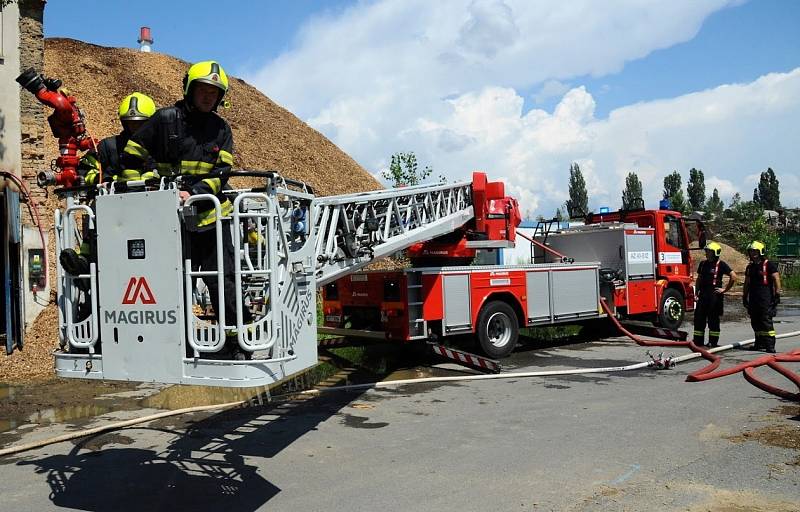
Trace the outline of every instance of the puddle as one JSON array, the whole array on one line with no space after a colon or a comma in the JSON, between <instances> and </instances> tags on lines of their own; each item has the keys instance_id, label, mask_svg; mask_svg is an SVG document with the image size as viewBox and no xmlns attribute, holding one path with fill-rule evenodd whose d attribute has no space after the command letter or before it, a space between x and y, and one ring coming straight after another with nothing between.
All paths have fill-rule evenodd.
<instances>
[{"instance_id":1,"label":"puddle","mask_svg":"<svg viewBox=\"0 0 800 512\"><path fill-rule=\"evenodd\" d=\"M353 428L366 429L376 429L385 427L390 424L386 422L370 422L369 418L347 414L343 414L342 424Z\"/></svg>"},{"instance_id":2,"label":"puddle","mask_svg":"<svg viewBox=\"0 0 800 512\"><path fill-rule=\"evenodd\" d=\"M778 305L777 318L789 316L800 316L800 296L793 295L781 296L781 304Z\"/></svg>"},{"instance_id":3,"label":"puddle","mask_svg":"<svg viewBox=\"0 0 800 512\"><path fill-rule=\"evenodd\" d=\"M265 400L270 390L265 386L246 388L226 388L202 386L175 385L164 389L156 394L141 400L141 407L173 410L190 407L220 404L250 400L260 403Z\"/></svg>"},{"instance_id":4,"label":"puddle","mask_svg":"<svg viewBox=\"0 0 800 512\"><path fill-rule=\"evenodd\" d=\"M137 388L135 384L74 380L53 380L40 383L30 383L19 386L0 383L0 434L24 425L45 425L55 423L77 423L83 420L113 411L133 408L136 404L136 400L131 398L109 398L108 395ZM101 397L105 400L95 400Z\"/></svg>"},{"instance_id":5,"label":"puddle","mask_svg":"<svg viewBox=\"0 0 800 512\"><path fill-rule=\"evenodd\" d=\"M268 403L270 397L307 389L319 384L322 379L319 372L311 371L278 385L247 388L230 388L178 385L168 386L122 382L108 382L73 379L58 379L19 386L0 383L0 434L17 429L15 433L6 435L21 437L20 426L38 426L59 423L80 426L97 416L118 411L135 411L143 408L172 410L190 407L248 401L253 405ZM349 367L354 371L348 374L347 381L351 383L461 375L468 371L464 368L444 368L426 366L432 362L425 356L409 356L408 352L391 347L387 349L365 350L353 361L334 354L333 365L337 371ZM356 418L349 421L358 428L380 428Z\"/></svg>"},{"instance_id":6,"label":"puddle","mask_svg":"<svg viewBox=\"0 0 800 512\"><path fill-rule=\"evenodd\" d=\"M428 367L415 367L417 368L404 369L400 369L393 371L382 378L383 381L394 381L399 380L449 376L461 375L465 374L463 370L455 370L446 368Z\"/></svg>"}]
</instances>

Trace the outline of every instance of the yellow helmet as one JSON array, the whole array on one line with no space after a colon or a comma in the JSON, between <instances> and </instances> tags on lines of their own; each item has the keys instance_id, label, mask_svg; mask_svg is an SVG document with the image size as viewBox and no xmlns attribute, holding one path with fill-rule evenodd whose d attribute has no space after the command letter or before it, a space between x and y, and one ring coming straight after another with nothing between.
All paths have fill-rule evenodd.
<instances>
[{"instance_id":1,"label":"yellow helmet","mask_svg":"<svg viewBox=\"0 0 800 512\"><path fill-rule=\"evenodd\" d=\"M765 252L765 244L759 241L753 241L748 245L747 249L748 251L753 250L758 251L761 256L764 256Z\"/></svg>"},{"instance_id":2,"label":"yellow helmet","mask_svg":"<svg viewBox=\"0 0 800 512\"><path fill-rule=\"evenodd\" d=\"M148 96L139 92L135 92L125 97L120 104L118 111L120 121L126 121L147 120L154 114L157 108L155 102Z\"/></svg>"},{"instance_id":3,"label":"yellow helmet","mask_svg":"<svg viewBox=\"0 0 800 512\"><path fill-rule=\"evenodd\" d=\"M184 98L188 98L191 85L196 82L211 84L219 88L222 92L218 100L221 101L228 89L229 84L227 75L221 66L215 61L203 61L192 65L188 70L183 80L184 94Z\"/></svg>"},{"instance_id":4,"label":"yellow helmet","mask_svg":"<svg viewBox=\"0 0 800 512\"><path fill-rule=\"evenodd\" d=\"M712 251L715 256L719 257L721 253L722 249L722 247L719 243L712 241L707 243L704 249L707 251Z\"/></svg>"}]
</instances>

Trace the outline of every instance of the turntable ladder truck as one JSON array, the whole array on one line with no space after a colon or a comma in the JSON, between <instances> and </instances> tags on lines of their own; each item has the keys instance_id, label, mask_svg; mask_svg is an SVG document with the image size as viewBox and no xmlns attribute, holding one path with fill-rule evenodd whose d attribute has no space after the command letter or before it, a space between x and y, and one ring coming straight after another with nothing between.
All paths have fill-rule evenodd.
<instances>
[{"instance_id":1,"label":"turntable ladder truck","mask_svg":"<svg viewBox=\"0 0 800 512\"><path fill-rule=\"evenodd\" d=\"M531 241L531 265L469 265L473 254L466 254L461 239L448 236L414 245L409 250L412 267L402 270L357 272L327 285L323 289L324 332L381 339L402 343L422 341L453 344L467 337L475 338L482 352L491 358L502 358L513 352L521 328L565 324L581 324L606 317L599 301L604 298L619 318L650 322L662 327L656 335L679 338L683 333L674 332L682 323L685 311L693 309L694 301L686 220L678 212L641 209L586 217L587 226L556 230L554 222L540 222L533 239L511 229L509 241L521 236Z\"/></svg>"},{"instance_id":2,"label":"turntable ladder truck","mask_svg":"<svg viewBox=\"0 0 800 512\"><path fill-rule=\"evenodd\" d=\"M68 275L58 265L56 281L60 348L55 353L56 374L65 377L241 387L271 384L317 364L316 288L356 271L373 261L393 254L416 243L452 233L477 216L483 223L487 182L484 174L475 172L474 181L419 186L316 198L309 186L267 171L231 171L228 175L263 178L264 187L226 191L234 206L229 222L222 222L220 203L214 195L195 195L180 204L181 178L98 186L93 201L86 198L86 186L57 190L66 200L66 208L55 212L56 252L81 245L86 233L96 234L96 261L90 262L88 274ZM224 304L223 271L194 270L185 246L198 201L216 208L217 269L222 269L222 229L231 229L235 258L235 290L238 298L235 318L226 318L223 310L214 317L204 316L197 292L197 280L218 280L218 304ZM227 334L252 358L239 361L221 357ZM245 306L254 314L252 322L243 323Z\"/></svg>"}]
</instances>

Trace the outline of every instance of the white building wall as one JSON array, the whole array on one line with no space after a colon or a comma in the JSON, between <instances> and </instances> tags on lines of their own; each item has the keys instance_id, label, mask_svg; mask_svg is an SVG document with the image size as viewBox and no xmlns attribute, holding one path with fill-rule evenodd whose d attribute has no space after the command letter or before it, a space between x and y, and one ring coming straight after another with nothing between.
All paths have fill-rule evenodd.
<instances>
[{"instance_id":1,"label":"white building wall","mask_svg":"<svg viewBox=\"0 0 800 512\"><path fill-rule=\"evenodd\" d=\"M0 169L12 172L18 176L21 176L21 135L20 112L20 88L14 79L20 74L19 25L19 10L16 3L11 3L0 10L0 123L3 127L0 131Z\"/></svg>"}]
</instances>

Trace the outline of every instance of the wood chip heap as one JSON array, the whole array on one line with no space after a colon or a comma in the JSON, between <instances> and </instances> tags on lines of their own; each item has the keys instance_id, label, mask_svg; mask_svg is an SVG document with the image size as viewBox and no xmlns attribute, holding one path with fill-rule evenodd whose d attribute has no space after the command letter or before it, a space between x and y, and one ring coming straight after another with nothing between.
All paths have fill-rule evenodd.
<instances>
[{"instance_id":1,"label":"wood chip heap","mask_svg":"<svg viewBox=\"0 0 800 512\"><path fill-rule=\"evenodd\" d=\"M229 123L233 131L235 168L274 170L290 178L308 183L318 195L331 195L381 189L381 185L365 170L324 136L242 80L231 76L227 98L231 107L220 109L220 113ZM182 78L190 64L170 56L157 53L143 53L132 49L103 47L70 39L54 38L45 40L45 76L62 79L65 88L76 95L79 105L86 115L88 132L94 137L100 139L116 134L121 130L117 115L117 108L122 98L136 90L151 96L159 107L169 106L182 97ZM52 303L27 330L25 350L7 358L0 356L0 381L15 382L53 377L54 373L51 351L57 346L57 311ZM48 257L51 280L55 276L52 221L54 209L63 206L52 193L40 213L46 225L51 243ZM46 150L45 167L58 156L57 140L51 137L45 140ZM240 179L232 184L238 187L252 186L250 179Z\"/></svg>"}]
</instances>

